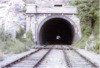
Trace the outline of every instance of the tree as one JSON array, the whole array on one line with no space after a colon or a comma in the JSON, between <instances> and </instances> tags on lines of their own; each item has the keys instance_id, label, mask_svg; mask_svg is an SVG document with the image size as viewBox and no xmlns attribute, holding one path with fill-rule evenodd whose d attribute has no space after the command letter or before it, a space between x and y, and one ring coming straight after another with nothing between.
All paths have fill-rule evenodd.
<instances>
[{"instance_id":1,"label":"tree","mask_svg":"<svg viewBox=\"0 0 100 68\"><path fill-rule=\"evenodd\" d=\"M83 35L87 35L86 36L90 35L93 30L94 32L94 29L95 25L99 23L99 13L98 15L99 11L99 0L72 0L71 3L73 5L77 6L78 8L79 13L79 17L81 21L82 31ZM98 26L97 25L97 27L98 27ZM97 30L98 30L98 29L97 28Z\"/></svg>"},{"instance_id":2,"label":"tree","mask_svg":"<svg viewBox=\"0 0 100 68\"><path fill-rule=\"evenodd\" d=\"M100 53L100 40L99 42L100 38L100 30L98 29L100 29L99 25L100 25L99 19L100 13L99 0L71 0L71 4L78 7L79 15L78 15L81 21L81 24L83 36L82 38L84 39L84 37L88 38L91 33L94 34L96 42L96 47L95 45L94 51L97 51L95 52ZM85 42L88 40L86 39L87 40L83 42ZM83 43L82 41L81 43Z\"/></svg>"},{"instance_id":3,"label":"tree","mask_svg":"<svg viewBox=\"0 0 100 68\"><path fill-rule=\"evenodd\" d=\"M33 38L32 30L30 30L26 32L26 38L32 41L34 41Z\"/></svg>"},{"instance_id":4,"label":"tree","mask_svg":"<svg viewBox=\"0 0 100 68\"><path fill-rule=\"evenodd\" d=\"M24 35L25 31L23 27L22 29L22 27L17 25L16 37L16 38L20 38Z\"/></svg>"}]
</instances>

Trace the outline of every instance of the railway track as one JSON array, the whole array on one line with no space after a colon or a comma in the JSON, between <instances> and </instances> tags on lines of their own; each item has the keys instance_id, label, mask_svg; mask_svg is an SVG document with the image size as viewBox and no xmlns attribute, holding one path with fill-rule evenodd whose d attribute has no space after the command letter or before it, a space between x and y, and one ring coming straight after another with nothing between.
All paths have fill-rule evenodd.
<instances>
[{"instance_id":1,"label":"railway track","mask_svg":"<svg viewBox=\"0 0 100 68\"><path fill-rule=\"evenodd\" d=\"M68 68L98 68L95 64L85 57L78 52L73 48L71 49L73 50L64 50L64 47L62 46L64 57ZM70 48L71 48L71 47L70 46Z\"/></svg>"},{"instance_id":2,"label":"railway track","mask_svg":"<svg viewBox=\"0 0 100 68\"><path fill-rule=\"evenodd\" d=\"M18 59L15 61L4 66L1 67L4 68L98 68L97 66L88 59L82 55L73 48L63 45L58 45L52 46L48 45L50 46L41 46L43 47L38 46L33 48L36 49L36 50L28 55L25 56L19 59ZM60 62L56 60L59 60L60 58ZM59 67L57 66L62 65Z\"/></svg>"}]
</instances>

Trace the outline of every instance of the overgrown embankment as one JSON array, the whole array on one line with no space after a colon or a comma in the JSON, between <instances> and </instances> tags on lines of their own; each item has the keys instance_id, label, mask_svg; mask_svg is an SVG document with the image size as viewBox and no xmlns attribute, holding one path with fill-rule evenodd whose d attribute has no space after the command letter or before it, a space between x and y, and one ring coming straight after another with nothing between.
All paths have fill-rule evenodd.
<instances>
[{"instance_id":1,"label":"overgrown embankment","mask_svg":"<svg viewBox=\"0 0 100 68\"><path fill-rule=\"evenodd\" d=\"M97 53L100 54L100 29L99 24L100 26L100 19L99 21L100 15L100 13L99 0L72 0L71 3L73 5L77 6L78 8L79 15L78 15L80 19L81 22L82 34L83 35L81 40L78 42L76 47L83 48L84 48L88 45L85 44L88 44L91 48L91 45L89 45L91 41L90 37L93 33L94 39L93 39L96 43L96 45L95 43L91 49L92 50Z\"/></svg>"},{"instance_id":2,"label":"overgrown embankment","mask_svg":"<svg viewBox=\"0 0 100 68\"><path fill-rule=\"evenodd\" d=\"M34 40L32 38L32 33L30 29L26 34L26 37L23 37L24 33L21 32L25 32L21 30L17 31L17 35L16 38L12 38L10 34L7 32L5 32L1 27L0 32L0 51L5 54L12 53L20 53L26 51L30 49L34 46ZM23 34L23 35L22 36L22 34Z\"/></svg>"}]
</instances>

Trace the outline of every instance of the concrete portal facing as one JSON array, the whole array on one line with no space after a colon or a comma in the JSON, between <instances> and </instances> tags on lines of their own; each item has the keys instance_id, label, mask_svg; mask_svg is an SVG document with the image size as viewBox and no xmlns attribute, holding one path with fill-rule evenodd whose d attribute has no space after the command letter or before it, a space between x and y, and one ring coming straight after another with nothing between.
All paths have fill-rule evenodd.
<instances>
[{"instance_id":1,"label":"concrete portal facing","mask_svg":"<svg viewBox=\"0 0 100 68\"><path fill-rule=\"evenodd\" d=\"M52 45L53 44L62 44L67 45L65 44L70 45L72 44L74 40L75 30L73 25L75 24L71 22L70 19L69 19L62 15L63 16L59 15L55 15L53 16L54 15L50 16L43 20L39 26L38 31L37 29L38 33L37 32L38 37L37 35L38 43L43 45L44 44ZM58 40L57 37L57 36L59 36Z\"/></svg>"},{"instance_id":2,"label":"concrete portal facing","mask_svg":"<svg viewBox=\"0 0 100 68\"><path fill-rule=\"evenodd\" d=\"M77 17L78 11L77 13L77 8L75 7L69 6L71 7L60 7L44 8L46 7L42 8L44 7L40 8L42 7L38 8L40 7L36 8L38 7L34 4L27 4L26 8L27 8L26 14L27 12L26 23L26 28L27 26L26 30L27 32L30 28L32 30L34 41L39 45L47 45L58 44L71 45L78 41L81 37L80 24L79 18Z\"/></svg>"}]
</instances>

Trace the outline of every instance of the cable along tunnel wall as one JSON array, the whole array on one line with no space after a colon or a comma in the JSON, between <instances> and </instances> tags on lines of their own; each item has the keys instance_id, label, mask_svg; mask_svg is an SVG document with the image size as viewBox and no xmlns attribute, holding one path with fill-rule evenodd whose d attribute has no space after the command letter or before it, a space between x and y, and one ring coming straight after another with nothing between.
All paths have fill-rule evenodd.
<instances>
[{"instance_id":1,"label":"cable along tunnel wall","mask_svg":"<svg viewBox=\"0 0 100 68\"><path fill-rule=\"evenodd\" d=\"M73 42L75 34L75 30L73 24L72 26L71 22L64 18L58 17L53 17L55 18L50 18L45 21L40 25L42 26L39 26L39 28L37 38L38 38L37 43L40 45L53 45L56 44L54 45L58 44L62 45L60 44L65 45L71 45Z\"/></svg>"}]
</instances>

